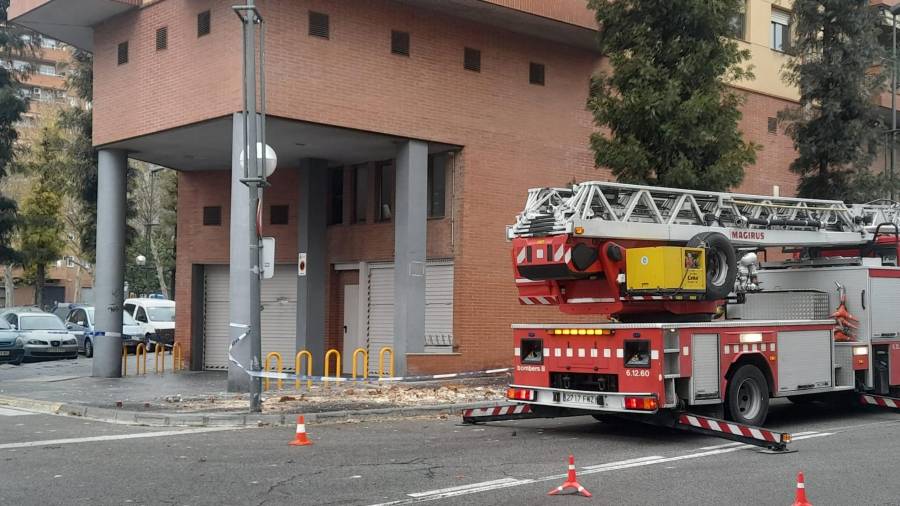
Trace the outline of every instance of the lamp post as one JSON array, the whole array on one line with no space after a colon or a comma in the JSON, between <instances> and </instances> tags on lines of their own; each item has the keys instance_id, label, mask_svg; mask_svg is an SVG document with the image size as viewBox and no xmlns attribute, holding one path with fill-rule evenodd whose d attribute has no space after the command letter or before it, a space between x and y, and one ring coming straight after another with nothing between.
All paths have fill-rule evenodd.
<instances>
[{"instance_id":1,"label":"lamp post","mask_svg":"<svg viewBox=\"0 0 900 506\"><path fill-rule=\"evenodd\" d=\"M889 144L890 154L889 170L888 174L889 190L890 199L894 200L895 145L895 137L897 129L897 105L896 101L897 83L897 17L900 12L900 4L895 4L889 10L892 17L892 33L891 66L892 73L891 80L891 114L892 118Z\"/></svg>"}]
</instances>

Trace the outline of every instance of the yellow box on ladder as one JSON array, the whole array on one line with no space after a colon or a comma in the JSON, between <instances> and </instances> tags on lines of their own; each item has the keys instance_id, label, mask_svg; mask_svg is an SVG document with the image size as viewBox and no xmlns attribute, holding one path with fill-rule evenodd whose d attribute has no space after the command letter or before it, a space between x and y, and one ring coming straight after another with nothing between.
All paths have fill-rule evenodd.
<instances>
[{"instance_id":1,"label":"yellow box on ladder","mask_svg":"<svg viewBox=\"0 0 900 506\"><path fill-rule=\"evenodd\" d=\"M656 246L654 247L628 248L626 255L626 287L629 292L654 293L701 293L706 291L706 262L704 249L673 246Z\"/></svg>"}]
</instances>

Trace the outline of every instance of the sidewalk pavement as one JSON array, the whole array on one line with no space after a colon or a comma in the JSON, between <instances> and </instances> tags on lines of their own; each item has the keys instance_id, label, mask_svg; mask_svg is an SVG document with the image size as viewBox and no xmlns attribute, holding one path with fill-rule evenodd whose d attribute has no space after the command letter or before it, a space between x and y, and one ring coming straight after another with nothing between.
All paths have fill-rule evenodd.
<instances>
[{"instance_id":1,"label":"sidewalk pavement","mask_svg":"<svg viewBox=\"0 0 900 506\"><path fill-rule=\"evenodd\" d=\"M464 408L492 406L504 403L506 376L411 383L346 383L327 385L315 383L310 391L302 381L300 390L294 390L294 381L285 381L283 389L277 390L277 381L270 382L273 390L263 393L263 413L249 413L249 395L225 392L227 375L225 371L171 372L171 357L167 356L168 362L165 374L155 374L152 369L145 375L136 376L133 357L128 368L129 375L120 379L91 378L91 359L29 363L22 366L0 365L0 405L89 418L108 422L162 426L218 426L289 425L294 423L297 414L305 414L307 422L342 421L441 414L456 415Z\"/></svg>"}]
</instances>

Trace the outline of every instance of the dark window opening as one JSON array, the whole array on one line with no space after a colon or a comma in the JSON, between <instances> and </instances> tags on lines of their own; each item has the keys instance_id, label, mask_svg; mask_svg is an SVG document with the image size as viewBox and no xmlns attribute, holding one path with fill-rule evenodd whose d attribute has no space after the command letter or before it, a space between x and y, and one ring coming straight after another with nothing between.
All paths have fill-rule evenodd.
<instances>
[{"instance_id":1,"label":"dark window opening","mask_svg":"<svg viewBox=\"0 0 900 506\"><path fill-rule=\"evenodd\" d=\"M366 166L355 167L354 174L354 182L353 186L354 196L354 210L353 223L365 223L367 219L368 193L368 171Z\"/></svg>"},{"instance_id":2,"label":"dark window opening","mask_svg":"<svg viewBox=\"0 0 900 506\"><path fill-rule=\"evenodd\" d=\"M391 35L391 52L398 55L409 56L410 54L410 34L407 32L392 30Z\"/></svg>"},{"instance_id":3,"label":"dark window opening","mask_svg":"<svg viewBox=\"0 0 900 506\"><path fill-rule=\"evenodd\" d=\"M203 208L203 225L208 226L217 226L221 225L221 206L208 206Z\"/></svg>"},{"instance_id":4,"label":"dark window opening","mask_svg":"<svg viewBox=\"0 0 900 506\"><path fill-rule=\"evenodd\" d=\"M730 22L731 37L741 40L746 40L746 1L740 8L740 12L733 17Z\"/></svg>"},{"instance_id":5,"label":"dark window opening","mask_svg":"<svg viewBox=\"0 0 900 506\"><path fill-rule=\"evenodd\" d=\"M289 205L271 205L270 208L270 225L285 225L289 224Z\"/></svg>"},{"instance_id":6,"label":"dark window opening","mask_svg":"<svg viewBox=\"0 0 900 506\"><path fill-rule=\"evenodd\" d=\"M308 35L328 39L330 38L330 30L329 17L327 14L309 11L308 22L309 22Z\"/></svg>"},{"instance_id":7,"label":"dark window opening","mask_svg":"<svg viewBox=\"0 0 900 506\"><path fill-rule=\"evenodd\" d=\"M118 43L117 54L117 64L122 65L128 63L129 59L129 45L128 41Z\"/></svg>"},{"instance_id":8,"label":"dark window opening","mask_svg":"<svg viewBox=\"0 0 900 506\"><path fill-rule=\"evenodd\" d=\"M202 37L211 33L211 11L207 10L202 12L198 14L197 19L197 31L198 37Z\"/></svg>"},{"instance_id":9,"label":"dark window opening","mask_svg":"<svg viewBox=\"0 0 900 506\"><path fill-rule=\"evenodd\" d=\"M464 48L464 69L476 72L481 72L481 51L476 49L470 48Z\"/></svg>"},{"instance_id":10,"label":"dark window opening","mask_svg":"<svg viewBox=\"0 0 900 506\"><path fill-rule=\"evenodd\" d=\"M328 224L330 225L343 223L343 210L344 198L343 191L344 185L343 183L344 173L343 169L339 168L330 171L329 175L330 201Z\"/></svg>"},{"instance_id":11,"label":"dark window opening","mask_svg":"<svg viewBox=\"0 0 900 506\"><path fill-rule=\"evenodd\" d=\"M446 186L446 163L447 159L446 155L438 155L436 156L429 156L428 163L427 187L428 195L428 218L441 218L445 216Z\"/></svg>"},{"instance_id":12,"label":"dark window opening","mask_svg":"<svg viewBox=\"0 0 900 506\"><path fill-rule=\"evenodd\" d=\"M543 64L531 62L530 64L529 79L530 84L545 86L545 67Z\"/></svg>"},{"instance_id":13,"label":"dark window opening","mask_svg":"<svg viewBox=\"0 0 900 506\"><path fill-rule=\"evenodd\" d=\"M541 339L532 339L526 338L521 341L520 352L520 356L522 364L543 364L543 343Z\"/></svg>"},{"instance_id":14,"label":"dark window opening","mask_svg":"<svg viewBox=\"0 0 900 506\"><path fill-rule=\"evenodd\" d=\"M650 341L646 340L626 340L624 343L624 365L627 367L637 367L650 368Z\"/></svg>"},{"instance_id":15,"label":"dark window opening","mask_svg":"<svg viewBox=\"0 0 900 506\"><path fill-rule=\"evenodd\" d=\"M167 27L161 27L156 30L156 51L167 49L167 33L168 35Z\"/></svg>"},{"instance_id":16,"label":"dark window opening","mask_svg":"<svg viewBox=\"0 0 900 506\"><path fill-rule=\"evenodd\" d=\"M777 133L777 118L775 117L768 117L767 122L767 127L768 133L773 134Z\"/></svg>"},{"instance_id":17,"label":"dark window opening","mask_svg":"<svg viewBox=\"0 0 900 506\"><path fill-rule=\"evenodd\" d=\"M394 204L395 174L393 165L390 163L385 163L378 166L377 175L378 191L377 195L378 201L378 206L376 212L377 221L389 221L393 218Z\"/></svg>"}]
</instances>

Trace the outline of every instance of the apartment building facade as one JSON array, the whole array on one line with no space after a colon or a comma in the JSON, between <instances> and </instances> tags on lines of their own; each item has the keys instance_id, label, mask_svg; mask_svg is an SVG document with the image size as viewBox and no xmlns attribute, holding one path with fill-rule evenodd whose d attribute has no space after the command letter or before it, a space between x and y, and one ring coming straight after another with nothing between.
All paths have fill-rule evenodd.
<instances>
[{"instance_id":1,"label":"apartment building facade","mask_svg":"<svg viewBox=\"0 0 900 506\"><path fill-rule=\"evenodd\" d=\"M587 140L594 129L586 104L590 76L605 63L595 47L596 23L584 0L369 0L261 0L256 3L265 21L269 142L280 158L261 205L262 234L277 239L275 276L263 282L263 352L279 351L292 369L294 353L306 347L315 351L317 370L324 348L343 351L345 371L353 349L367 349L374 371L380 348L404 341L408 374L476 370L507 365L511 353L510 322L562 320L556 309L518 306L504 230L521 208L528 188L591 179L611 180L609 172L594 166ZM121 171L126 155L179 171L176 340L184 344L194 369L226 368L236 309L229 305L243 285L231 261L246 245L246 189L240 182L231 141L239 132L241 101L241 23L225 0L13 0L10 14L14 21L94 53L94 143L101 153L101 174ZM757 80L736 85L747 97L741 127L747 138L763 146L757 164L749 169L740 191L792 193L796 182L787 169L793 157L790 141L769 120L797 97L772 76L785 57L768 43L775 12L790 5L752 0L743 23L746 44L754 55ZM307 277L297 277L299 253L308 253ZM395 255L406 260L395 270Z\"/></svg>"}]
</instances>

